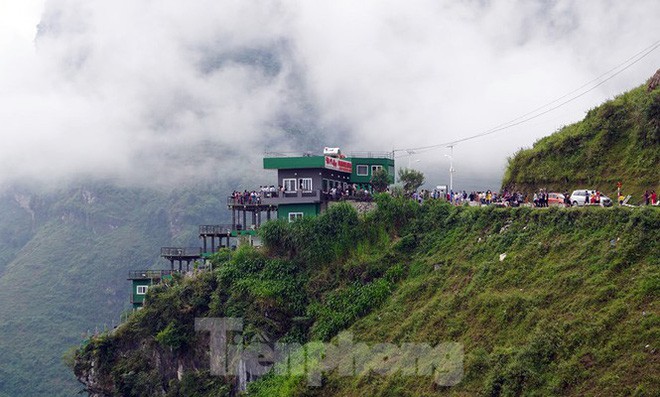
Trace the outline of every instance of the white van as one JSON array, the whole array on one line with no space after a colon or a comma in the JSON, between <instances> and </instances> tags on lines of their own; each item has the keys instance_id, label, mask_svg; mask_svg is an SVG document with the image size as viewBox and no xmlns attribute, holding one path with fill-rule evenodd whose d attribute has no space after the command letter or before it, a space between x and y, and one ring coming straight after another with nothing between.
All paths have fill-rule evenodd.
<instances>
[{"instance_id":1,"label":"white van","mask_svg":"<svg viewBox=\"0 0 660 397\"><path fill-rule=\"evenodd\" d=\"M579 190L576 190L571 194L570 199L572 206L585 206L586 192L588 192L590 197L596 194L596 190L583 189ZM600 198L600 205L606 207L612 206L612 200L608 197L601 193Z\"/></svg>"}]
</instances>

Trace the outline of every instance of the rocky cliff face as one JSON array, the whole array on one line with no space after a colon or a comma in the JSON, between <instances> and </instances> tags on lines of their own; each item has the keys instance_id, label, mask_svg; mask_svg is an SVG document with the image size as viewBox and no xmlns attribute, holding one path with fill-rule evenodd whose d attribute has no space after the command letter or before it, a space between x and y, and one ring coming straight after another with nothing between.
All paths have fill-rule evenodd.
<instances>
[{"instance_id":1,"label":"rocky cliff face","mask_svg":"<svg viewBox=\"0 0 660 397\"><path fill-rule=\"evenodd\" d=\"M647 91L650 92L652 91L660 85L660 69L658 69L654 75L649 80L647 84Z\"/></svg>"},{"instance_id":2,"label":"rocky cliff face","mask_svg":"<svg viewBox=\"0 0 660 397\"><path fill-rule=\"evenodd\" d=\"M109 338L106 343L96 344L94 349L87 350L85 354L77 357L74 366L74 372L77 379L84 387L84 391L88 393L90 397L100 397L113 396L127 392L129 387L143 395L156 396L176 395L179 389L178 385L184 380L184 374L208 371L210 363L208 345L208 336L201 335L194 346L189 346L184 350L177 350L161 346L156 340L131 340L127 343L122 339L122 344L112 345ZM111 368L112 364L117 362L121 359L126 360L121 372Z\"/></svg>"}]
</instances>

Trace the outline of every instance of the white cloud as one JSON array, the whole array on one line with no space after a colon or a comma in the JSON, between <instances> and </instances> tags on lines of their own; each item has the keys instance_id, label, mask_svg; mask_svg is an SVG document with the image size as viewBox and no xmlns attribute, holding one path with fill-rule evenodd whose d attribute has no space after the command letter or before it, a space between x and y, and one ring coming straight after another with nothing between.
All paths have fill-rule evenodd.
<instances>
[{"instance_id":1,"label":"white cloud","mask_svg":"<svg viewBox=\"0 0 660 397\"><path fill-rule=\"evenodd\" d=\"M136 182L177 180L199 174L217 175L220 169L235 177L241 170L258 171L262 151L278 146L304 150L335 143L355 150L405 148L443 142L480 132L543 104L588 81L658 39L655 17L660 14L660 3L653 0L625 2L581 1L345 1L323 2L295 1L148 1L53 0L0 5L0 113L1 130L0 183L19 178L54 180L84 174L119 177ZM616 78L568 106L508 132L459 145L456 149L457 186L489 181L496 184L508 154L565 124L580 119L588 109L616 94L644 82L657 68L658 55L654 54ZM440 183L447 165L443 150L417 155L417 165ZM40 32L35 44L35 24L41 21Z\"/></svg>"}]
</instances>

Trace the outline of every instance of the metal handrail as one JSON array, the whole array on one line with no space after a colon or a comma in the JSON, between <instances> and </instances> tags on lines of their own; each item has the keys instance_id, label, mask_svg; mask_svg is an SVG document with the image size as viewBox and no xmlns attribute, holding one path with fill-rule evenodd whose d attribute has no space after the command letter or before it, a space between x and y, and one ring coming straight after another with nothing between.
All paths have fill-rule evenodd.
<instances>
[{"instance_id":1,"label":"metal handrail","mask_svg":"<svg viewBox=\"0 0 660 397\"><path fill-rule=\"evenodd\" d=\"M276 194L263 194L258 198L257 202L252 201L249 199L246 201L240 197L236 197L230 196L227 197L227 207L238 206L253 206L268 205L263 202L264 199L269 199L273 198L282 197L282 192L273 192ZM289 194L292 192L286 192ZM308 191L304 193L309 193Z\"/></svg>"},{"instance_id":2,"label":"metal handrail","mask_svg":"<svg viewBox=\"0 0 660 397\"><path fill-rule=\"evenodd\" d=\"M344 153L345 156L349 158L355 157L370 158L381 158L394 159L394 153L390 151L358 151L356 152ZM317 154L310 152L265 152L264 155L266 157L302 157L325 156L322 154Z\"/></svg>"},{"instance_id":3,"label":"metal handrail","mask_svg":"<svg viewBox=\"0 0 660 397\"><path fill-rule=\"evenodd\" d=\"M381 158L394 159L394 153L392 152L380 151L369 151L367 152L352 152L346 155L346 157L351 158L356 158L354 157L363 158Z\"/></svg>"},{"instance_id":4,"label":"metal handrail","mask_svg":"<svg viewBox=\"0 0 660 397\"><path fill-rule=\"evenodd\" d=\"M161 247L161 256L174 257L188 257L201 256L202 252L202 247Z\"/></svg>"},{"instance_id":5,"label":"metal handrail","mask_svg":"<svg viewBox=\"0 0 660 397\"><path fill-rule=\"evenodd\" d=\"M150 278L150 279L161 278L166 275L170 275L177 272L170 270L155 270L139 270L129 271L129 279Z\"/></svg>"},{"instance_id":6,"label":"metal handrail","mask_svg":"<svg viewBox=\"0 0 660 397\"><path fill-rule=\"evenodd\" d=\"M226 234L231 233L232 228L232 224L222 224L218 225L199 225L199 235L220 234Z\"/></svg>"},{"instance_id":7,"label":"metal handrail","mask_svg":"<svg viewBox=\"0 0 660 397\"><path fill-rule=\"evenodd\" d=\"M310 151L306 151L308 152L264 152L264 157L307 157L320 156L319 154L315 154Z\"/></svg>"}]
</instances>

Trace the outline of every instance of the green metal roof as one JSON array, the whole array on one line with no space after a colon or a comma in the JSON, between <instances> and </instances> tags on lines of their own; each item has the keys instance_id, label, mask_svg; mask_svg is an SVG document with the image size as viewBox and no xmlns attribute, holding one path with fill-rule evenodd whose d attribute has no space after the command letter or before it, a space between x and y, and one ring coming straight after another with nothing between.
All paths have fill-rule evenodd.
<instances>
[{"instance_id":1,"label":"green metal roof","mask_svg":"<svg viewBox=\"0 0 660 397\"><path fill-rule=\"evenodd\" d=\"M293 169L316 168L325 168L325 160L324 156L307 156L305 157L265 157L263 160L264 169Z\"/></svg>"}]
</instances>

